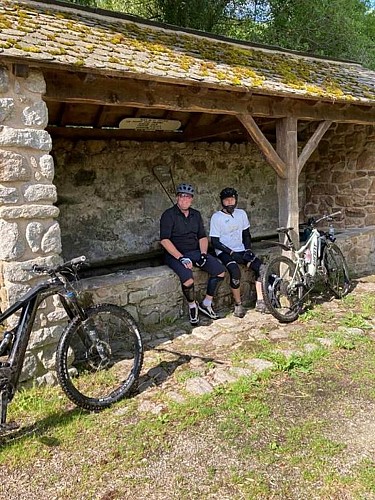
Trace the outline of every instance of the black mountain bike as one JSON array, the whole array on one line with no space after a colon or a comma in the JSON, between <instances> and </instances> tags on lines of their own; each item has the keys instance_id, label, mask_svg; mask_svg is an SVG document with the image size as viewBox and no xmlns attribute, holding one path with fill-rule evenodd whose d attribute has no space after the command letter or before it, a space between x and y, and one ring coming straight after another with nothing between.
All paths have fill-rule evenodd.
<instances>
[{"instance_id":1,"label":"black mountain bike","mask_svg":"<svg viewBox=\"0 0 375 500\"><path fill-rule=\"evenodd\" d=\"M290 251L290 258L284 255L273 258L266 266L262 278L262 285L264 300L270 313L281 322L287 323L296 320L303 311L304 302L317 283L323 283L325 287L331 291L336 298L342 298L350 291L351 283L347 263L340 249L335 243L334 231L332 223L329 232L319 231L315 225L323 221L331 221L342 212L337 212L329 215L325 215L317 220L311 218L307 226L307 241L297 250L294 245L289 233L293 228L282 227L277 229L278 233L285 234L288 243L272 242L282 247L284 251Z\"/></svg>"},{"instance_id":2,"label":"black mountain bike","mask_svg":"<svg viewBox=\"0 0 375 500\"><path fill-rule=\"evenodd\" d=\"M83 255L54 268L34 265L32 271L39 274L48 274L50 278L32 288L18 301L0 315L0 324L19 310L18 324L10 331L5 332L0 344L0 428L6 429L7 404L13 399L19 381L30 336L35 321L38 305L49 296L57 294L67 314L69 321L59 340L56 353L56 370L59 382L66 396L78 406L85 409L95 411L108 407L126 396L136 384L143 361L143 345L137 324L127 311L120 307L112 304L101 304L86 309L81 306L72 283L78 279L78 270L87 259Z\"/></svg>"}]
</instances>

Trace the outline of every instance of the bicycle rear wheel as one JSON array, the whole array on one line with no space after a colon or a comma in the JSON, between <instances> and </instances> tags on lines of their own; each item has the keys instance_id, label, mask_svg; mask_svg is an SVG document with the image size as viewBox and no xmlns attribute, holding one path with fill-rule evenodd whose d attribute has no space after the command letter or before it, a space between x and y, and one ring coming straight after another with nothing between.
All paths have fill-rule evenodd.
<instances>
[{"instance_id":1,"label":"bicycle rear wheel","mask_svg":"<svg viewBox=\"0 0 375 500\"><path fill-rule=\"evenodd\" d=\"M324 249L323 256L323 262L326 270L327 284L328 288L332 291L336 298L341 298L349 293L351 284L348 267L344 257L339 247L335 244L330 244Z\"/></svg>"},{"instance_id":2,"label":"bicycle rear wheel","mask_svg":"<svg viewBox=\"0 0 375 500\"><path fill-rule=\"evenodd\" d=\"M262 279L263 298L268 309L273 316L281 322L288 323L297 319L302 310L303 285L301 276L294 262L286 256L278 256L270 261L266 266Z\"/></svg>"},{"instance_id":3,"label":"bicycle rear wheel","mask_svg":"<svg viewBox=\"0 0 375 500\"><path fill-rule=\"evenodd\" d=\"M62 388L70 400L80 407L90 410L99 410L109 406L126 396L136 383L140 372L143 360L143 349L142 340L137 325L131 316L123 308L109 304L102 304L86 310L88 319L84 321L77 317L71 321L62 334L57 350L56 363L57 376Z\"/></svg>"}]
</instances>

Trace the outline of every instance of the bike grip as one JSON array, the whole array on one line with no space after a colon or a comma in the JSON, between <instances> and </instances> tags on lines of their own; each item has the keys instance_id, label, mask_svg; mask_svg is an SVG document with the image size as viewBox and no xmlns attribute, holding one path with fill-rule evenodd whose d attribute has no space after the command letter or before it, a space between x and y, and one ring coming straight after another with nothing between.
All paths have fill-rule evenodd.
<instances>
[{"instance_id":1,"label":"bike grip","mask_svg":"<svg viewBox=\"0 0 375 500\"><path fill-rule=\"evenodd\" d=\"M338 211L334 213L330 214L330 217L334 217L338 215L341 215L342 212L340 211L342 210Z\"/></svg>"},{"instance_id":2,"label":"bike grip","mask_svg":"<svg viewBox=\"0 0 375 500\"><path fill-rule=\"evenodd\" d=\"M79 257L77 257L75 258L70 261L70 264L73 265L79 264L84 262L86 261L86 257L83 255Z\"/></svg>"}]
</instances>

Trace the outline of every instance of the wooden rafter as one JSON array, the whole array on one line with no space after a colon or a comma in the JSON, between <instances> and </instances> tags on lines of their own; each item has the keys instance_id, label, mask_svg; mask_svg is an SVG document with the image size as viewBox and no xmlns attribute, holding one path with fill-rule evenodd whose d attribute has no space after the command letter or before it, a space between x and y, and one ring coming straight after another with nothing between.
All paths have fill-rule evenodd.
<instances>
[{"instance_id":1,"label":"wooden rafter","mask_svg":"<svg viewBox=\"0 0 375 500\"><path fill-rule=\"evenodd\" d=\"M286 178L286 166L284 161L280 157L267 139L259 128L255 121L251 115L245 115L238 115L239 120L245 128L251 137L258 146L270 164L274 169L279 177Z\"/></svg>"},{"instance_id":2,"label":"wooden rafter","mask_svg":"<svg viewBox=\"0 0 375 500\"><path fill-rule=\"evenodd\" d=\"M304 147L298 159L298 174L300 174L303 167L308 159L315 150L319 143L321 139L329 128L332 123L331 121L325 121L320 123L314 133L308 141Z\"/></svg>"},{"instance_id":3,"label":"wooden rafter","mask_svg":"<svg viewBox=\"0 0 375 500\"><path fill-rule=\"evenodd\" d=\"M47 89L45 96L45 101L53 101L73 103L82 103L113 106L124 106L144 108L155 108L180 111L236 115L247 113L255 117L267 117L280 118L289 116L296 117L301 120L326 121L336 121L350 123L375 124L375 107L352 104L343 107L334 103L285 98L269 95L255 95L249 92L241 91L210 89L204 87L170 84L160 82L142 81L98 77L82 80L75 73L62 75L50 73L46 75Z\"/></svg>"}]
</instances>

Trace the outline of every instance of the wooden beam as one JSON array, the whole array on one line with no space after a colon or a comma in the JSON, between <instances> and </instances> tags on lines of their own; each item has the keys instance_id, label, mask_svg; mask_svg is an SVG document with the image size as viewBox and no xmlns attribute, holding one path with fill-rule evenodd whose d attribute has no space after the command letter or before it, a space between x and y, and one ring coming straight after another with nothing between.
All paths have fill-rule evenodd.
<instances>
[{"instance_id":1,"label":"wooden beam","mask_svg":"<svg viewBox=\"0 0 375 500\"><path fill-rule=\"evenodd\" d=\"M286 166L286 174L285 178L277 177L277 185L279 208L279 225L294 228L290 236L297 247L299 243L299 215L298 192L298 150L297 127L297 120L294 118L285 118L278 121L276 126L277 138L277 144L276 149L278 154L282 159Z\"/></svg>"},{"instance_id":2,"label":"wooden beam","mask_svg":"<svg viewBox=\"0 0 375 500\"><path fill-rule=\"evenodd\" d=\"M257 144L261 151L264 155L269 163L274 169L279 177L286 178L286 164L280 157L266 138L262 132L251 115L243 115L238 115L238 118L256 144Z\"/></svg>"},{"instance_id":3,"label":"wooden beam","mask_svg":"<svg viewBox=\"0 0 375 500\"><path fill-rule=\"evenodd\" d=\"M76 73L57 73L45 72L47 88L45 96L46 101L53 101L75 103L86 103L111 106L122 106L146 108L155 108L190 112L195 111L208 113L237 115L247 113L255 117L267 117L280 118L290 116L301 120L328 121L367 124L373 125L375 121L375 106L367 106L351 104L343 107L341 103L319 101L269 95L256 95L246 91L222 90L203 87L137 80L101 77L82 79L78 77Z\"/></svg>"},{"instance_id":4,"label":"wooden beam","mask_svg":"<svg viewBox=\"0 0 375 500\"><path fill-rule=\"evenodd\" d=\"M298 159L298 174L300 174L304 165L311 155L315 150L319 143L321 139L329 128L332 123L331 121L325 121L320 123L314 133L310 138L304 147Z\"/></svg>"},{"instance_id":5,"label":"wooden beam","mask_svg":"<svg viewBox=\"0 0 375 500\"><path fill-rule=\"evenodd\" d=\"M182 133L178 132L157 131L153 132L128 130L112 128L108 129L98 128L74 127L68 127L48 126L46 129L52 138L58 137L62 137L70 140L75 139L89 139L108 140L112 139L117 140L126 140L145 141L164 142L168 141L181 142L185 142L185 140Z\"/></svg>"}]
</instances>

